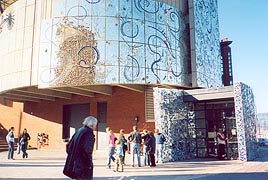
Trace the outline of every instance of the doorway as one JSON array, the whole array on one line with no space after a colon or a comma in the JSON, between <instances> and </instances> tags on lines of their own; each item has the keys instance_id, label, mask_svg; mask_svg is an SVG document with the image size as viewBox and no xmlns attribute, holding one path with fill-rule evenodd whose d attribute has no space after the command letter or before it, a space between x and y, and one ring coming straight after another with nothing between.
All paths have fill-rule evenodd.
<instances>
[{"instance_id":1,"label":"doorway","mask_svg":"<svg viewBox=\"0 0 268 180\"><path fill-rule=\"evenodd\" d=\"M195 103L196 125L196 129L197 151L197 157L217 157L217 150L218 148L216 135L219 128L223 128L225 136L229 139L226 145L226 154L228 159L237 159L238 153L237 148L236 125L235 117L234 112L234 103L231 101L222 101L220 102L203 102Z\"/></svg>"},{"instance_id":2,"label":"doorway","mask_svg":"<svg viewBox=\"0 0 268 180\"><path fill-rule=\"evenodd\" d=\"M64 105L63 108L63 123L62 121L63 126L62 137L64 141L68 141L72 136L75 132L75 131L81 127L82 127L82 123L85 118L90 115L90 104L88 103L84 103L86 104L78 104Z\"/></svg>"},{"instance_id":3,"label":"doorway","mask_svg":"<svg viewBox=\"0 0 268 180\"><path fill-rule=\"evenodd\" d=\"M107 102L98 102L97 105L97 117L98 121L97 136L97 150L105 150L106 148L106 140L107 134L106 136L107 119Z\"/></svg>"}]
</instances>

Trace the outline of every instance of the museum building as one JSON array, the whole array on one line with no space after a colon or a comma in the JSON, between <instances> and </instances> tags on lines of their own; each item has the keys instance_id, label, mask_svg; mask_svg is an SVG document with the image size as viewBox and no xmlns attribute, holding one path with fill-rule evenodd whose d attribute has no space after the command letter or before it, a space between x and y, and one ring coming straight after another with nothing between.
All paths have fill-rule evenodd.
<instances>
[{"instance_id":1,"label":"museum building","mask_svg":"<svg viewBox=\"0 0 268 180\"><path fill-rule=\"evenodd\" d=\"M0 17L0 61L1 65L0 82L1 111L10 111L5 105L17 110L17 116L1 116L1 128L7 129L13 125L17 136L23 128L27 128L32 137L31 143L41 148L64 148L66 143L75 131L80 127L84 118L89 115L97 117L99 121L96 131L96 150L106 150L106 127L111 127L116 134L122 127L126 133L131 132L133 125L137 125L140 130L146 129L153 130L157 128L167 136L164 152L165 161L175 161L200 157L215 157L217 146L215 140L215 133L219 128L223 128L229 138L228 147L228 159L254 160L256 149L256 111L252 89L243 83L231 83L224 87L224 66L222 57L219 29L217 0L65 0L6 0L1 2L2 11ZM45 143L39 142L40 137L47 138Z\"/></svg>"}]
</instances>

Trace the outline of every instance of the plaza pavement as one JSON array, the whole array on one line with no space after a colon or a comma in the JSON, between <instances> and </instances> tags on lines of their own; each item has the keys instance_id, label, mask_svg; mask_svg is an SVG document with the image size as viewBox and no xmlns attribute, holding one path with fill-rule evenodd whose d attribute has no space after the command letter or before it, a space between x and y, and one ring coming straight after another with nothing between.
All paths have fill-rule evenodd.
<instances>
[{"instance_id":1,"label":"plaza pavement","mask_svg":"<svg viewBox=\"0 0 268 180\"><path fill-rule=\"evenodd\" d=\"M94 180L163 180L170 180L174 179L183 180L190 180L194 179L201 180L249 180L268 180L268 151L265 150L261 156L255 161L244 162L237 160L228 160L222 161L207 159L198 159L180 162L170 162L162 164L159 164L155 167L132 167L128 165L124 167L124 172L113 172L113 169L106 169L106 152L94 152ZM7 152L0 152L0 180L4 179L29 180L38 180L36 179L45 180L51 179L60 180L68 180L69 178L63 175L62 172L66 156L65 151L55 150L29 150L29 159L24 159L19 155L15 154L14 156L15 160L7 160ZM130 155L127 154L125 163L130 164Z\"/></svg>"}]
</instances>

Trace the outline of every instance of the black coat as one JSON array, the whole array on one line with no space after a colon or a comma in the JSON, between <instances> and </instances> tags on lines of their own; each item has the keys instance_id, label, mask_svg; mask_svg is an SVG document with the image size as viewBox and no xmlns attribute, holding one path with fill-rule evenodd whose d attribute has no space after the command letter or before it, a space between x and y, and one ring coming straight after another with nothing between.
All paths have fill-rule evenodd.
<instances>
[{"instance_id":1,"label":"black coat","mask_svg":"<svg viewBox=\"0 0 268 180\"><path fill-rule=\"evenodd\" d=\"M121 134L119 136L119 140L123 148L123 150L127 150L128 148L127 143L127 139L123 136L125 135Z\"/></svg>"},{"instance_id":2,"label":"black coat","mask_svg":"<svg viewBox=\"0 0 268 180\"><path fill-rule=\"evenodd\" d=\"M91 128L85 126L81 128L75 133L70 141L67 145L66 152L67 150L67 157L64 168L63 173L69 177L73 178L74 179L80 178L85 179L92 179L93 171L92 153L94 148L95 138L93 131Z\"/></svg>"},{"instance_id":3,"label":"black coat","mask_svg":"<svg viewBox=\"0 0 268 180\"><path fill-rule=\"evenodd\" d=\"M149 154L154 154L156 149L156 141L154 135L150 135L149 137L148 144L148 148Z\"/></svg>"}]
</instances>

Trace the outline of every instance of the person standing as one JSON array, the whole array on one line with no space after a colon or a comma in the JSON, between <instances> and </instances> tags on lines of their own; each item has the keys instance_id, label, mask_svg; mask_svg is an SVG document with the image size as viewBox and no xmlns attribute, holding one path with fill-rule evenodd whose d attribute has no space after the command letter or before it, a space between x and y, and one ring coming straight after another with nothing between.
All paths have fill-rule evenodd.
<instances>
[{"instance_id":1,"label":"person standing","mask_svg":"<svg viewBox=\"0 0 268 180\"><path fill-rule=\"evenodd\" d=\"M125 166L125 153L128 149L128 144L127 140L124 135L124 129L120 129L120 131L119 140L123 148L123 157L122 161L123 159L123 163Z\"/></svg>"},{"instance_id":2,"label":"person standing","mask_svg":"<svg viewBox=\"0 0 268 180\"><path fill-rule=\"evenodd\" d=\"M67 155L68 153L67 157L63 171L63 175L64 174L69 177L75 179L85 179L92 180L93 178L93 159L92 155L94 147L95 140L95 136L93 132L97 125L97 120L94 116L89 116L84 119L83 123L83 127L79 128L73 136L69 142L66 147Z\"/></svg>"},{"instance_id":3,"label":"person standing","mask_svg":"<svg viewBox=\"0 0 268 180\"><path fill-rule=\"evenodd\" d=\"M27 133L27 129L25 128L19 138L19 142L21 147L21 150L23 153L22 157L25 158L25 157L28 158L28 153L26 152L28 145L28 141L31 139L29 134Z\"/></svg>"},{"instance_id":4,"label":"person standing","mask_svg":"<svg viewBox=\"0 0 268 180\"><path fill-rule=\"evenodd\" d=\"M150 165L150 159L149 150L149 146L150 136L147 130L145 129L144 129L142 134L143 144L143 150L144 162L144 166Z\"/></svg>"},{"instance_id":5,"label":"person standing","mask_svg":"<svg viewBox=\"0 0 268 180\"><path fill-rule=\"evenodd\" d=\"M155 132L151 131L147 134L149 135L148 146L148 151L150 163L150 167L154 167L156 166L155 159L155 155L156 143L154 135L154 133Z\"/></svg>"},{"instance_id":6,"label":"person standing","mask_svg":"<svg viewBox=\"0 0 268 180\"><path fill-rule=\"evenodd\" d=\"M116 143L116 157L114 169L114 172L123 172L123 166L124 166L123 162L123 158L124 154L123 153L123 146L121 142L119 141L121 140L116 140L115 145Z\"/></svg>"},{"instance_id":7,"label":"person standing","mask_svg":"<svg viewBox=\"0 0 268 180\"><path fill-rule=\"evenodd\" d=\"M138 166L139 167L141 167L140 156L140 148L142 137L141 139L141 134L138 132L137 127L138 126L133 126L133 130L128 137L128 140L132 143L131 148L131 164L133 168L134 166L134 156L135 152L137 154Z\"/></svg>"},{"instance_id":8,"label":"person standing","mask_svg":"<svg viewBox=\"0 0 268 180\"><path fill-rule=\"evenodd\" d=\"M110 127L108 127L106 128L107 136L107 140L108 152L107 167L108 168L110 169L111 167L111 159L114 163L115 159L113 155L115 152L115 141L116 139L114 134Z\"/></svg>"},{"instance_id":9,"label":"person standing","mask_svg":"<svg viewBox=\"0 0 268 180\"><path fill-rule=\"evenodd\" d=\"M10 159L14 160L13 155L14 157L14 141L15 143L14 134L14 127L11 127L6 137L6 141L7 141L9 147L8 152L8 159Z\"/></svg>"},{"instance_id":10,"label":"person standing","mask_svg":"<svg viewBox=\"0 0 268 180\"><path fill-rule=\"evenodd\" d=\"M227 140L224 135L223 131L220 127L217 133L218 150L218 159L223 160L225 157L226 156L225 151L226 140Z\"/></svg>"},{"instance_id":11,"label":"person standing","mask_svg":"<svg viewBox=\"0 0 268 180\"><path fill-rule=\"evenodd\" d=\"M166 140L165 136L161 133L160 133L158 129L155 129L155 134L156 150L156 163L163 163L163 153L164 143Z\"/></svg>"}]
</instances>

